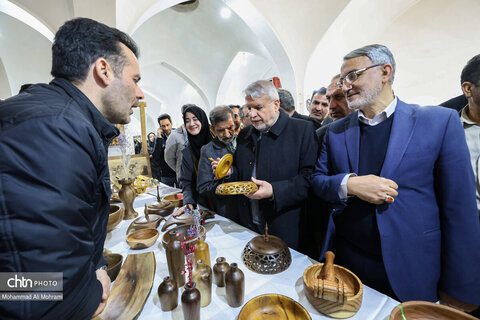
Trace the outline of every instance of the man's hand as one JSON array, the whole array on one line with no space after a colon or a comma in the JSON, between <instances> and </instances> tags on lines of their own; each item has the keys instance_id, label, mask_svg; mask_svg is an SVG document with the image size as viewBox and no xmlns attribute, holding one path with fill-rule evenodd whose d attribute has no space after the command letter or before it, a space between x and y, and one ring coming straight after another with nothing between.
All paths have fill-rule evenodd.
<instances>
[{"instance_id":1,"label":"man's hand","mask_svg":"<svg viewBox=\"0 0 480 320\"><path fill-rule=\"evenodd\" d=\"M157 131L157 137L161 138L163 133L163 130L160 128L158 128Z\"/></svg>"},{"instance_id":2,"label":"man's hand","mask_svg":"<svg viewBox=\"0 0 480 320\"><path fill-rule=\"evenodd\" d=\"M245 196L251 199L259 200L262 199L271 198L273 195L273 188L271 184L269 182L261 180L258 180L252 177L251 179L253 183L258 184L259 188L256 192L247 194Z\"/></svg>"},{"instance_id":3,"label":"man's hand","mask_svg":"<svg viewBox=\"0 0 480 320\"><path fill-rule=\"evenodd\" d=\"M194 208L193 204L186 204L178 209L173 213L173 217L176 217L181 215L184 214L186 209L193 210Z\"/></svg>"},{"instance_id":4,"label":"man's hand","mask_svg":"<svg viewBox=\"0 0 480 320\"><path fill-rule=\"evenodd\" d=\"M354 195L361 199L370 203L377 204L382 204L386 201L386 197L389 196L393 198L398 195L397 188L398 190L398 185L392 180L380 177L373 175L367 175L365 176L357 176L348 178L347 187L348 195Z\"/></svg>"},{"instance_id":5,"label":"man's hand","mask_svg":"<svg viewBox=\"0 0 480 320\"><path fill-rule=\"evenodd\" d=\"M97 279L101 282L103 290L102 299L97 309L93 315L92 318L94 318L100 314L105 309L108 297L109 298L111 281L106 271L107 270L100 269L96 270L96 275Z\"/></svg>"}]
</instances>

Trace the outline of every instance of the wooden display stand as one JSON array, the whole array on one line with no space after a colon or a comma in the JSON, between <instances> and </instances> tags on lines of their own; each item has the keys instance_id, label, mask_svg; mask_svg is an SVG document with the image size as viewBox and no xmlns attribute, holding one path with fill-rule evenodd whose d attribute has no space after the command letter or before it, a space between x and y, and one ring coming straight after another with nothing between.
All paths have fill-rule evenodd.
<instances>
[{"instance_id":1,"label":"wooden display stand","mask_svg":"<svg viewBox=\"0 0 480 320\"><path fill-rule=\"evenodd\" d=\"M137 154L131 155L129 166L129 172L133 172L133 176L143 175L147 176L152 177L150 159L147 148L146 123L145 110L146 106L146 102L139 102L141 128L142 142L142 154ZM119 168L123 168L122 157L120 156L109 156L108 161L110 173L111 180L116 182L115 178L119 170ZM116 125L120 131L124 132L124 125ZM113 141L117 140L117 144L118 142L117 137ZM112 141L112 146L114 143Z\"/></svg>"}]
</instances>

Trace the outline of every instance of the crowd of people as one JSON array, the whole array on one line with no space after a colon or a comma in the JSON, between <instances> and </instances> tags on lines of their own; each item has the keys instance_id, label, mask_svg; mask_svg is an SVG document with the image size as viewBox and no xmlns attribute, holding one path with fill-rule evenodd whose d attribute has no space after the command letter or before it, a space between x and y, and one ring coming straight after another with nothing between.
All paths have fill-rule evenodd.
<instances>
[{"instance_id":1,"label":"crowd of people","mask_svg":"<svg viewBox=\"0 0 480 320\"><path fill-rule=\"evenodd\" d=\"M326 249L335 251L336 262L357 274L364 284L400 301L416 300L437 301L468 312L477 312L480 304L480 238L479 156L480 152L480 55L473 57L461 72L461 86L468 103L457 111L437 106L424 107L404 102L394 94L393 87L396 65L393 55L386 46L375 44L359 48L346 54L338 74L326 86L314 91L308 102L309 116L296 113L294 99L288 90L276 87L268 80L257 80L244 89L245 105L216 106L207 114L200 106L189 104L182 105L183 125L173 129L169 114L159 115L157 133L150 133L147 141L153 177L168 185L181 187L185 205L174 214L183 214L186 209L208 208L258 233L263 233L268 223L269 233L279 237L290 247L322 261ZM110 282L103 267L106 263L102 255L106 231L110 190L107 159L108 144L119 132L113 124L126 123L143 94L138 84L140 77L137 46L127 34L89 19L79 18L65 23L56 34L53 49L52 83L33 86L0 104L0 148L2 155L0 170L0 272L64 272L64 302L38 302L18 301L0 304L1 315L9 318L89 318L102 312L109 294ZM250 180L258 186L258 191L244 195L226 196L215 195L215 189L220 183ZM220 159L228 153L233 154L233 165L225 177L218 180L214 174ZM27 190L30 201L23 201ZM33 138L24 141L25 133Z\"/></svg>"}]
</instances>

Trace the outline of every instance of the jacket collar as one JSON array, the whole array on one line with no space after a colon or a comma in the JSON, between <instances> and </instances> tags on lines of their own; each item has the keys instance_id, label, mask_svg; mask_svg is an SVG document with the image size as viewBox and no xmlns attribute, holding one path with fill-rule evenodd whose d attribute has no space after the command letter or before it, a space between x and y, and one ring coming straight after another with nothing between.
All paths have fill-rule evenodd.
<instances>
[{"instance_id":1,"label":"jacket collar","mask_svg":"<svg viewBox=\"0 0 480 320\"><path fill-rule=\"evenodd\" d=\"M69 81L62 78L56 78L52 80L50 84L55 85L63 89L78 105L77 111L83 114L88 121L91 122L103 141L106 151L112 139L119 135L119 129L108 121L85 95L85 94Z\"/></svg>"},{"instance_id":2,"label":"jacket collar","mask_svg":"<svg viewBox=\"0 0 480 320\"><path fill-rule=\"evenodd\" d=\"M277 137L279 136L285 127L288 122L290 117L287 113L280 109L279 112L279 116L276 122L275 123L267 132ZM244 130L248 130L245 135L246 138L253 134L256 136L260 136L260 132L252 125L250 125Z\"/></svg>"}]
</instances>

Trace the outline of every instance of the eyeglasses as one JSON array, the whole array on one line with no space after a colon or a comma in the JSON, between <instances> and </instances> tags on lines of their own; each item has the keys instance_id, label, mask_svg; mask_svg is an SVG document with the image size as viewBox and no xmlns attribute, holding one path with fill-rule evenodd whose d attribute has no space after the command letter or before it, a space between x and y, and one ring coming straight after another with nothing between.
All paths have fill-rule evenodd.
<instances>
[{"instance_id":1,"label":"eyeglasses","mask_svg":"<svg viewBox=\"0 0 480 320\"><path fill-rule=\"evenodd\" d=\"M383 66L385 64L377 64L367 67L354 71L349 72L345 77L346 78L340 78L338 82L336 83L336 87L337 89L341 89L343 87L344 83L344 81L348 83L348 84L352 83L358 79L359 75L360 75L367 70L371 68L379 66Z\"/></svg>"}]
</instances>

